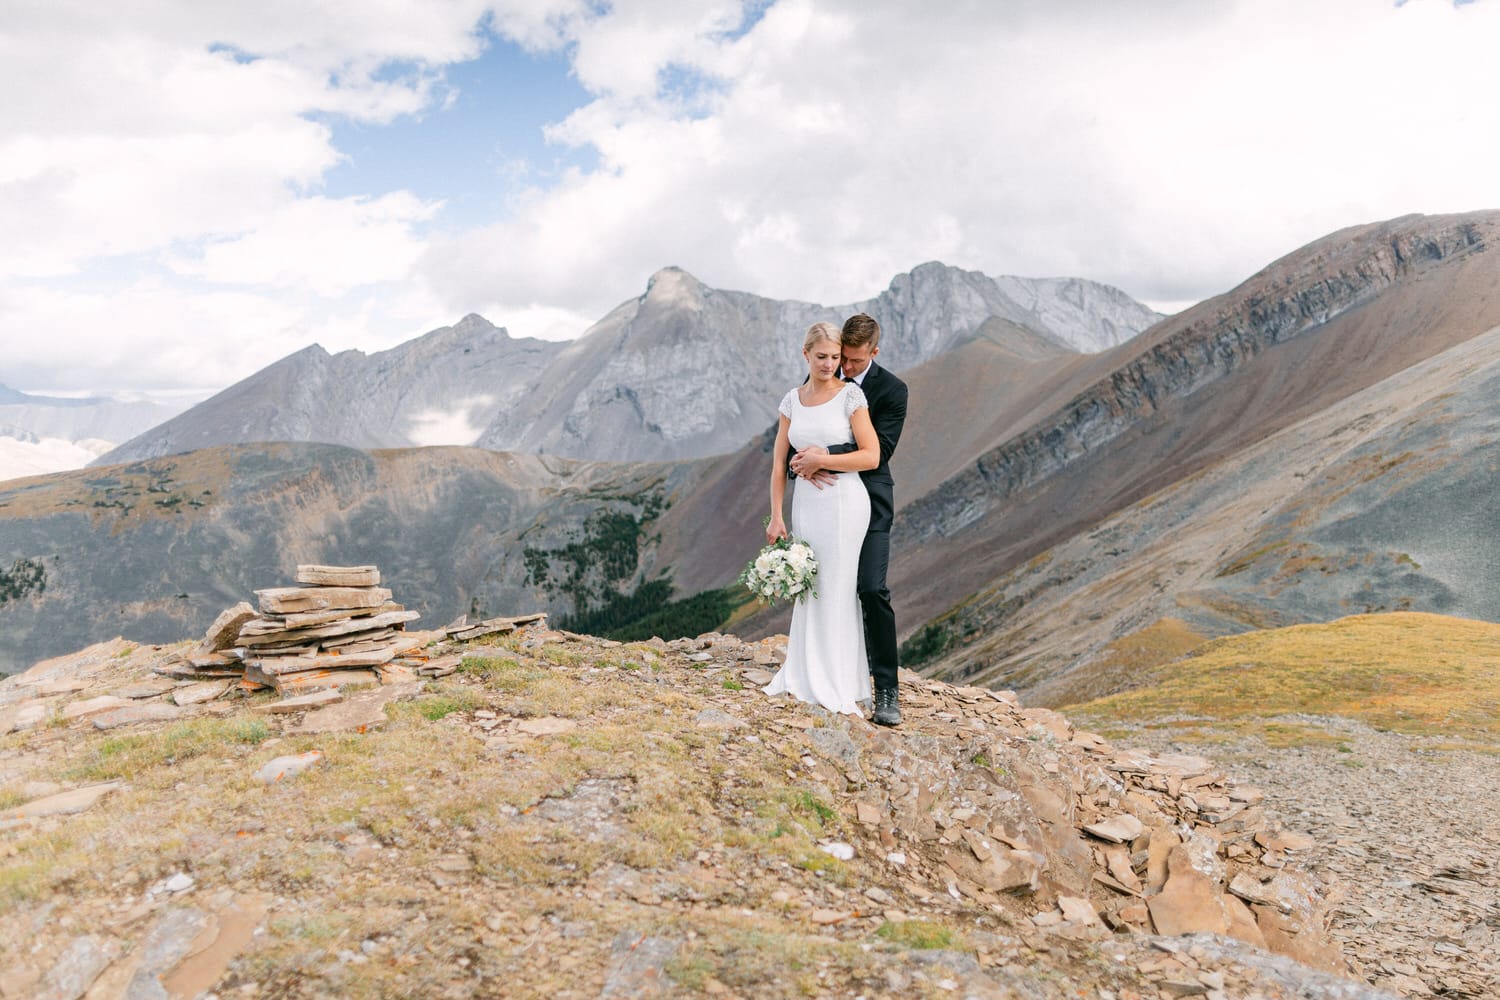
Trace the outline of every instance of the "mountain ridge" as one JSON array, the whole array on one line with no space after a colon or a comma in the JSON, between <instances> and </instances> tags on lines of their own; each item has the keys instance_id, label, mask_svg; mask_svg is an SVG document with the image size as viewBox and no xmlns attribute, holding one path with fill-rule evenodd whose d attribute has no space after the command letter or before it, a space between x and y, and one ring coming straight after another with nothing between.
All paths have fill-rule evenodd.
<instances>
[{"instance_id":1,"label":"mountain ridge","mask_svg":"<svg viewBox=\"0 0 1500 1000\"><path fill-rule=\"evenodd\" d=\"M150 400L125 400L102 396L64 397L29 394L0 384L0 481L77 467L107 452L125 440L159 425L188 407Z\"/></svg>"},{"instance_id":2,"label":"mountain ridge","mask_svg":"<svg viewBox=\"0 0 1500 1000\"><path fill-rule=\"evenodd\" d=\"M774 420L775 401L801 369L799 334L818 319L839 322L856 311L869 311L885 324L884 360L895 369L915 367L997 317L1062 350L1111 342L1139 331L1161 317L1116 289L1079 279L994 278L932 262L897 277L879 296L850 306L829 307L710 288L679 267L665 267L651 276L642 294L617 306L573 342L516 340L475 314L377 355L343 352L329 358L309 347L281 359L177 418L116 448L95 464L150 458L212 445L263 440L309 440L366 448L438 444L475 445L493 450L547 453L585 460L685 460L732 452ZM733 385L705 374L720 370L735 372Z\"/></svg>"}]
</instances>

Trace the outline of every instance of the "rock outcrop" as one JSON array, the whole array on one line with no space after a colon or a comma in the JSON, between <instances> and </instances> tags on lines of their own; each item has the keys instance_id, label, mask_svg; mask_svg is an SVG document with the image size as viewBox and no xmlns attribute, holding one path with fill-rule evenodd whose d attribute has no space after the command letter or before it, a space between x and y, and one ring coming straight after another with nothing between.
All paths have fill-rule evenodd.
<instances>
[{"instance_id":1,"label":"rock outcrop","mask_svg":"<svg viewBox=\"0 0 1500 1000\"><path fill-rule=\"evenodd\" d=\"M1050 711L1022 708L1011 695L903 677L906 722L896 731L764 696L758 689L780 657L781 639L749 644L729 636L623 645L531 626L484 645L436 645L431 662L457 668L423 692L420 681L349 693L342 705L291 705L236 690L186 708L143 690L166 651L108 643L0 682L0 718L9 730L40 705L49 724L19 726L19 753L0 756L6 827L20 899L0 912L0 990L156 989L166 996L257 991L276 995L497 993L522 996L726 994L766 996L930 990L989 997L1153 996L1371 998L1386 996L1352 980L1326 928L1330 887L1301 861L1312 844L1263 811L1258 790L1234 784L1208 759L1118 749ZM105 738L67 708L98 697L133 695L172 713ZM108 848L81 852L58 846L84 835Z\"/></svg>"}]
</instances>

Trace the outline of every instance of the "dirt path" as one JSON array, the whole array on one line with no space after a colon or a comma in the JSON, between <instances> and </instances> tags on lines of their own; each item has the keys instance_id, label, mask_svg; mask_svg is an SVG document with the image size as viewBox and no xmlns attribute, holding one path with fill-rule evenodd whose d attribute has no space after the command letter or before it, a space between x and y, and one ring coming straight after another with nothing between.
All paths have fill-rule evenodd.
<instances>
[{"instance_id":1,"label":"dirt path","mask_svg":"<svg viewBox=\"0 0 1500 1000\"><path fill-rule=\"evenodd\" d=\"M1445 749L1442 741L1378 732L1345 719L1318 720L1339 742L1326 746L1270 750L1257 740L1210 748L1188 743L1162 745L1205 754L1219 761L1234 780L1262 788L1267 806L1283 816L1287 827L1317 838L1317 862L1338 875L1345 896L1337 908L1334 932L1357 971L1373 984L1411 997L1500 997L1500 761L1500 753Z\"/></svg>"}]
</instances>

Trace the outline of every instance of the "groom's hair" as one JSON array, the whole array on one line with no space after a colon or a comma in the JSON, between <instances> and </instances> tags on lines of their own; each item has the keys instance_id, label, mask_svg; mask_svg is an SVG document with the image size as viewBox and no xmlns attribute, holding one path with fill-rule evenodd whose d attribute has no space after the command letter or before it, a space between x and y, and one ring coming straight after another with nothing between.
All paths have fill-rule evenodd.
<instances>
[{"instance_id":1,"label":"groom's hair","mask_svg":"<svg viewBox=\"0 0 1500 1000\"><path fill-rule=\"evenodd\" d=\"M872 317L861 312L851 317L843 323L841 340L844 345L858 348L867 345L873 348L879 345L881 332L878 322Z\"/></svg>"}]
</instances>

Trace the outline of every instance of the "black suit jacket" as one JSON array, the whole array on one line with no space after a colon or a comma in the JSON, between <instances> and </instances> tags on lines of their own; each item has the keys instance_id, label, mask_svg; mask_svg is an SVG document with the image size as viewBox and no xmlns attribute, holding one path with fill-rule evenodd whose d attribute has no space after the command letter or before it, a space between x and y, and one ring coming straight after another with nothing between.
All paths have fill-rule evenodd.
<instances>
[{"instance_id":1,"label":"black suit jacket","mask_svg":"<svg viewBox=\"0 0 1500 1000\"><path fill-rule=\"evenodd\" d=\"M880 463L876 468L859 473L870 495L871 509L870 531L889 531L894 519L894 483L889 467L889 461L896 448L904 426L908 400L907 385L895 375L872 361L861 387L866 397L873 426L879 440ZM843 454L859 450L856 444L829 446L830 454Z\"/></svg>"}]
</instances>

